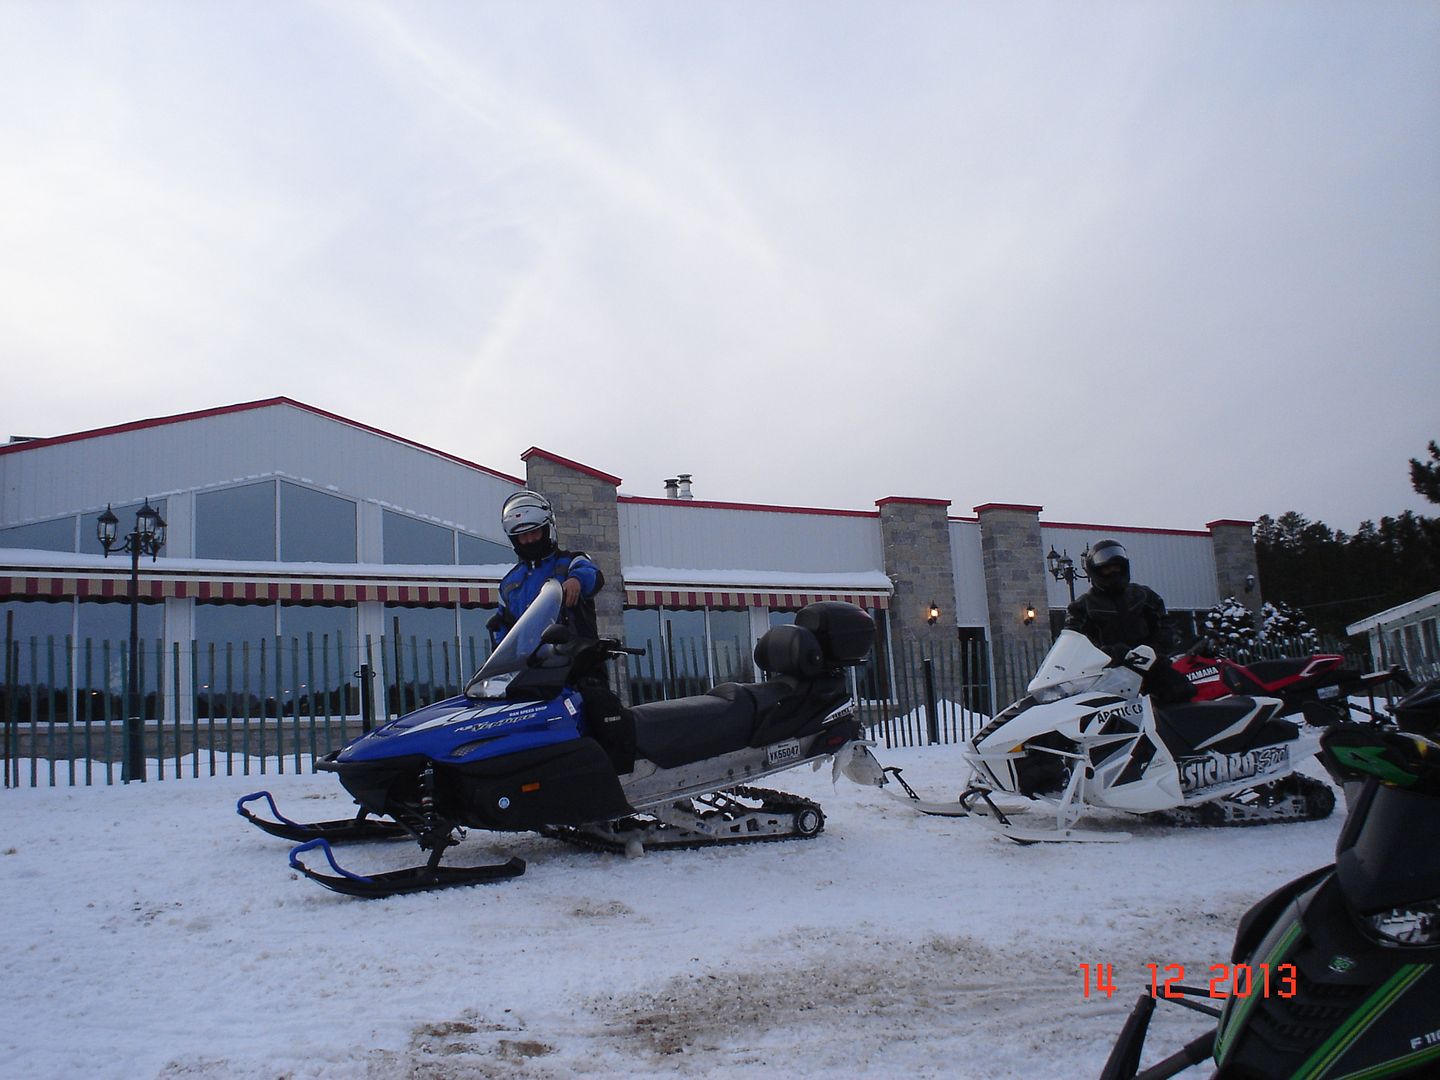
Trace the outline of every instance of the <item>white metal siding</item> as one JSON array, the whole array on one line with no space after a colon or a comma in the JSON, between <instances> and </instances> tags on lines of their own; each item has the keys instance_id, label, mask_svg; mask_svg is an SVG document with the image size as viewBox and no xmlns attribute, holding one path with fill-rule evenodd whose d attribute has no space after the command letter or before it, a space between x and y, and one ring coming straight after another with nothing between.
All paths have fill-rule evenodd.
<instances>
[{"instance_id":1,"label":"white metal siding","mask_svg":"<svg viewBox=\"0 0 1440 1080\"><path fill-rule=\"evenodd\" d=\"M979 522L951 521L949 527L953 574L956 593L955 600L956 624L962 626L988 626L988 599L985 581Z\"/></svg>"},{"instance_id":2,"label":"white metal siding","mask_svg":"<svg viewBox=\"0 0 1440 1080\"><path fill-rule=\"evenodd\" d=\"M878 516L857 516L703 507L676 500L674 504L621 502L619 507L622 565L707 570L755 570L806 573L884 571L883 550Z\"/></svg>"},{"instance_id":3,"label":"white metal siding","mask_svg":"<svg viewBox=\"0 0 1440 1080\"><path fill-rule=\"evenodd\" d=\"M1081 554L1086 548L1103 539L1115 539L1125 546L1130 558L1132 580L1156 590L1170 610L1208 609L1219 601L1213 545L1208 534L1192 535L1152 532L1108 531L1102 527L1078 528L1047 526L1042 523L1041 535L1044 551L1068 552L1079 570L1083 570ZM1047 574L1048 603L1051 608L1064 608L1069 602L1069 592L1064 582L1055 580ZM1087 581L1076 579L1077 596L1090 586Z\"/></svg>"}]
</instances>

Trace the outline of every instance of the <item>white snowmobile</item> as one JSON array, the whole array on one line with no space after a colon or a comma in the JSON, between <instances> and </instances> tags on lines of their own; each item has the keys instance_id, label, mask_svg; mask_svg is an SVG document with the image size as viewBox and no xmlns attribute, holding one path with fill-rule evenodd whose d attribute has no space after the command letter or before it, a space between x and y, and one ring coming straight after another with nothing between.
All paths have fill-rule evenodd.
<instances>
[{"instance_id":1,"label":"white snowmobile","mask_svg":"<svg viewBox=\"0 0 1440 1080\"><path fill-rule=\"evenodd\" d=\"M1141 686L1156 657L1145 645L1115 662L1080 633L1064 629L1027 688L1027 695L1007 708L962 747L973 773L966 789L955 803L926 803L915 796L893 768L888 770L905 787L913 807L927 813L974 817L1017 842L1127 839L1129 834L1074 828L1089 810L1101 808L1158 816L1170 824L1244 825L1325 818L1334 807L1334 792L1327 783L1295 773L1296 766L1317 754L1322 729L1297 718L1279 719L1283 704L1279 699L1238 695L1212 701L1157 705ZM1045 826L1028 826L995 803L996 796L1020 796L1047 809Z\"/></svg>"}]
</instances>

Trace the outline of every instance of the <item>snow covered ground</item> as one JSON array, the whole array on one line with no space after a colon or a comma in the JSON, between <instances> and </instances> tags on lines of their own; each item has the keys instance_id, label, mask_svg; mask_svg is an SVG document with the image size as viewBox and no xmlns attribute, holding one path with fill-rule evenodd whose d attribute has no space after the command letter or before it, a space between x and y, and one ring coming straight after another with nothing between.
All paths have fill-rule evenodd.
<instances>
[{"instance_id":1,"label":"snow covered ground","mask_svg":"<svg viewBox=\"0 0 1440 1080\"><path fill-rule=\"evenodd\" d=\"M286 865L287 844L250 827L233 813L237 796L268 785L289 817L311 820L348 815L350 804L330 775L186 780L111 788L25 789L0 793L0 923L4 928L0 1074L6 1077L558 1078L571 1076L1080 1078L1097 1076L1127 1010L1149 981L1148 963L1184 965L1189 982L1204 982L1209 964L1227 961L1235 922L1249 904L1293 876L1329 861L1341 820L1235 830L1190 830L1132 825L1129 843L1017 846L966 820L919 817L879 792L800 767L766 782L822 801L829 822L817 840L647 855L637 860L582 851L531 835L472 834L446 862L488 862L516 853L530 862L526 876L500 884L371 902L342 897L298 877ZM953 796L963 772L954 746L879 752L928 798ZM1162 1007L1152 1028L1150 1062L1204 1029L1204 1017ZM405 842L347 846L341 858L357 871L412 864L419 849ZM1080 964L1112 964L1117 994L1085 996Z\"/></svg>"}]
</instances>

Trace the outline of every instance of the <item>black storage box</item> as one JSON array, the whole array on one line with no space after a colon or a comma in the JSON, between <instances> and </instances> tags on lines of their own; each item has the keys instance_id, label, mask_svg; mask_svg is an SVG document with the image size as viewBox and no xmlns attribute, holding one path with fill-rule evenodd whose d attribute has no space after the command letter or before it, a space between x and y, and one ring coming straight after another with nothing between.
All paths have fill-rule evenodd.
<instances>
[{"instance_id":1,"label":"black storage box","mask_svg":"<svg viewBox=\"0 0 1440 1080\"><path fill-rule=\"evenodd\" d=\"M828 662L838 666L854 666L864 662L874 645L876 631L873 619L861 607L841 601L822 601L803 608L795 617L795 624L809 630L818 640Z\"/></svg>"}]
</instances>

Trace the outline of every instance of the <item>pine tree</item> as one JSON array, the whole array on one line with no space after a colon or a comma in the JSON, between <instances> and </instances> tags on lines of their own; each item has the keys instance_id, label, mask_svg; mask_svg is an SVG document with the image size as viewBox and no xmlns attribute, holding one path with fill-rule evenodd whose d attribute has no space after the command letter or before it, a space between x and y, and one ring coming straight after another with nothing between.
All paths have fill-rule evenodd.
<instances>
[{"instance_id":1,"label":"pine tree","mask_svg":"<svg viewBox=\"0 0 1440 1080\"><path fill-rule=\"evenodd\" d=\"M1415 491L1425 497L1429 502L1440 504L1440 444L1433 440L1428 443L1429 454L1431 459L1427 464L1413 458L1409 460L1412 485Z\"/></svg>"}]
</instances>

